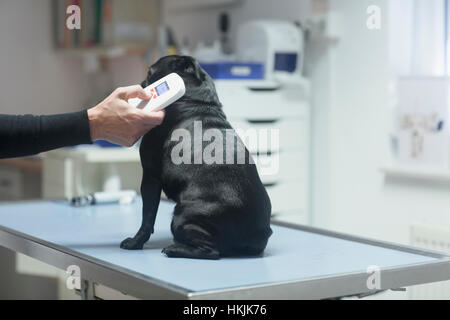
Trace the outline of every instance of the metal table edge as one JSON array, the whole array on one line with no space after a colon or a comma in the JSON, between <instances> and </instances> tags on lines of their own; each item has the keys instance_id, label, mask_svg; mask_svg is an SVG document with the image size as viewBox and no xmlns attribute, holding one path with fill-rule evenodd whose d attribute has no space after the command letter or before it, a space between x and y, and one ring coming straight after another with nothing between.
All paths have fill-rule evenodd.
<instances>
[{"instance_id":1,"label":"metal table edge","mask_svg":"<svg viewBox=\"0 0 450 320\"><path fill-rule=\"evenodd\" d=\"M363 237L326 229L304 225L296 224L278 220L272 218L271 224L312 233L320 234L326 236L337 238L344 240L352 241L385 248L426 256L438 259L450 258L450 254L433 250L425 249L407 245L397 244L387 241Z\"/></svg>"},{"instance_id":2,"label":"metal table edge","mask_svg":"<svg viewBox=\"0 0 450 320\"><path fill-rule=\"evenodd\" d=\"M172 299L186 299L190 291L186 289L142 274L81 253L59 245L39 239L5 227L0 225L0 238L6 241L1 241L0 245L6 248L26 255L64 270L71 265L76 265L80 267L82 279L100 283L131 295L137 294L141 297L155 298L155 294L162 294L167 296ZM108 275L104 273L105 269L109 271Z\"/></svg>"},{"instance_id":3,"label":"metal table edge","mask_svg":"<svg viewBox=\"0 0 450 320\"><path fill-rule=\"evenodd\" d=\"M301 298L310 299L332 298L350 294L358 294L370 292L368 288L359 285L353 288L347 289L349 282L358 283L365 282L368 276L367 272L358 272L340 275L329 275L315 278L291 280L280 283L265 283L247 286L195 292L189 290L98 259L50 242L27 235L0 225L0 238L9 237L9 245L0 244L7 248L24 254L64 270L70 264L79 264L82 270L90 270L85 278L82 273L82 278L101 283L114 289L144 298L155 298L159 294L167 295L171 299L275 299L297 299ZM404 279L407 274L415 274L419 271L423 271L425 265L429 271L425 278L410 282L400 281L394 285L382 286L382 290L396 288L430 282L450 280L450 254L382 241L309 226L290 223L272 219L271 223L278 226L314 233L337 238L435 258L439 260L433 262L421 263L398 267L382 269L381 272L383 276L398 275L401 270ZM117 282L115 277L107 277L99 271L107 269L121 279ZM439 277L435 271L441 271L444 266L447 271L445 277ZM322 285L324 280L328 281L326 290L322 290ZM5 202L2 204L16 204L20 202ZM27 203L37 200L21 202ZM59 255L63 253L64 259ZM73 262L68 264L67 260ZM299 284L303 284L300 289ZM317 290L318 286L321 290Z\"/></svg>"},{"instance_id":4,"label":"metal table edge","mask_svg":"<svg viewBox=\"0 0 450 320\"><path fill-rule=\"evenodd\" d=\"M194 300L208 299L221 300L225 299L272 300L282 299L287 300L294 299L292 300L304 299L308 300L317 299L324 299L365 294L371 294L390 289L395 289L428 283L450 280L450 257L432 262L425 262L389 268L380 269L381 284L380 288L374 289L369 289L366 284L370 274L364 271L340 274L331 274L326 276L322 276L285 281L277 283L265 283L254 285L213 290L196 292L192 292L188 294L188 298ZM425 267L427 270L426 274L423 273Z\"/></svg>"}]
</instances>

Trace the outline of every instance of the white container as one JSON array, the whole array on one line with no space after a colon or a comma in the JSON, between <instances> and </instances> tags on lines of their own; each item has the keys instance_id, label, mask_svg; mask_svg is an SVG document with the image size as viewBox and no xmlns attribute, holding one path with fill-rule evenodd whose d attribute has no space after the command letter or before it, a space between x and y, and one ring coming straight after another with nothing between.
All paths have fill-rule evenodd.
<instances>
[{"instance_id":1,"label":"white container","mask_svg":"<svg viewBox=\"0 0 450 320\"><path fill-rule=\"evenodd\" d=\"M245 23L238 27L236 53L238 61L249 62L259 62L264 64L265 72L265 79L269 79L276 78L277 73L290 73L301 74L302 69L304 49L304 39L302 30L292 22L281 20L253 20Z\"/></svg>"}]
</instances>

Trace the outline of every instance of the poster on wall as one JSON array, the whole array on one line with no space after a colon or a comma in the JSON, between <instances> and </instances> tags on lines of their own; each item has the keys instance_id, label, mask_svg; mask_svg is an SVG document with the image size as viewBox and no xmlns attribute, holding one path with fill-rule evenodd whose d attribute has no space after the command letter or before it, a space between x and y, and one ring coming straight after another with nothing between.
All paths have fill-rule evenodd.
<instances>
[{"instance_id":1,"label":"poster on wall","mask_svg":"<svg viewBox=\"0 0 450 320\"><path fill-rule=\"evenodd\" d=\"M448 78L442 77L403 77L398 80L397 88L398 90L398 107L397 105L398 117L397 125L398 131L398 157L401 164L422 166L439 169L449 169L449 153L450 149L449 132L449 106L450 82Z\"/></svg>"}]
</instances>

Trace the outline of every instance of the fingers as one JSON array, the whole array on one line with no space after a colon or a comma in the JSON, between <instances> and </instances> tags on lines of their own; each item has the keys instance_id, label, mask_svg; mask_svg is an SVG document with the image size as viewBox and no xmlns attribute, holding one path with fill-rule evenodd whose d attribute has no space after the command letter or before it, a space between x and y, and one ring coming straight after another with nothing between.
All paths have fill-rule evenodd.
<instances>
[{"instance_id":1,"label":"fingers","mask_svg":"<svg viewBox=\"0 0 450 320\"><path fill-rule=\"evenodd\" d=\"M154 111L150 112L138 109L137 110L146 124L153 126L160 125L163 121L165 116L165 112L161 110L162 111Z\"/></svg>"},{"instance_id":2,"label":"fingers","mask_svg":"<svg viewBox=\"0 0 450 320\"><path fill-rule=\"evenodd\" d=\"M150 130L155 127L162 123L165 115L164 111L159 111L153 112L143 111L139 109L135 109L135 113L139 116L133 120L132 125L128 132L127 142L122 145L129 146L134 145L136 141Z\"/></svg>"},{"instance_id":3,"label":"fingers","mask_svg":"<svg viewBox=\"0 0 450 320\"><path fill-rule=\"evenodd\" d=\"M151 95L147 94L143 88L139 85L132 85L134 86L122 87L115 90L117 94L120 99L127 100L133 98L139 98L145 100L149 100L151 97Z\"/></svg>"},{"instance_id":4,"label":"fingers","mask_svg":"<svg viewBox=\"0 0 450 320\"><path fill-rule=\"evenodd\" d=\"M88 111L89 122L92 140L103 139L125 146L131 146L143 135L156 126L162 123L165 115L164 111L151 112L141 110L130 105L127 100L133 98L150 99L150 96L146 94L143 88L137 85L115 89L113 93L100 103Z\"/></svg>"}]
</instances>

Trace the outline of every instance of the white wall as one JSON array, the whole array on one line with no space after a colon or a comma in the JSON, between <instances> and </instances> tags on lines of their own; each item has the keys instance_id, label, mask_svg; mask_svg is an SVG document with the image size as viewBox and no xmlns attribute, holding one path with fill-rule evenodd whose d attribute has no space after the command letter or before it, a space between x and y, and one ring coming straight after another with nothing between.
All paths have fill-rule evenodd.
<instances>
[{"instance_id":1,"label":"white wall","mask_svg":"<svg viewBox=\"0 0 450 320\"><path fill-rule=\"evenodd\" d=\"M19 0L1 0L0 6L0 113L20 114L25 113L44 114L74 111L89 107L96 103L116 86L139 83L145 76L147 66L139 57L126 57L115 59L111 62L111 69L109 73L99 76L104 78L99 81L102 85L95 87L95 77L89 76L83 72L83 64L80 58L67 57L55 51L53 47L51 24L51 0Z\"/></svg>"},{"instance_id":2,"label":"white wall","mask_svg":"<svg viewBox=\"0 0 450 320\"><path fill-rule=\"evenodd\" d=\"M329 105L322 104L320 108L329 110L320 114L316 122L324 121L329 123L328 134L329 142L327 163L329 196L322 198L316 194L316 201L327 201L328 212L315 212L320 226L367 237L376 238L405 244L409 244L409 228L411 224L418 221L450 225L450 208L449 185L385 179L384 175L379 171L380 166L390 161L389 136L392 113L389 106L388 87L390 78L389 59L389 41L388 0L331 0L331 10L340 13L342 34L336 46L329 49L326 58L329 64L328 79L318 77L312 87L317 87L320 79L322 83L329 81ZM366 27L366 8L372 4L378 4L382 10L382 29L378 31L369 31Z\"/></svg>"},{"instance_id":3,"label":"white wall","mask_svg":"<svg viewBox=\"0 0 450 320\"><path fill-rule=\"evenodd\" d=\"M324 41L310 37L306 44L305 65L304 71L305 75L311 82L311 160L311 191L310 193L311 221L313 225L321 227L328 227L330 220L330 204L329 202L330 192L330 125L331 120L330 114L332 83L330 80L332 77L332 63L331 54L332 42Z\"/></svg>"},{"instance_id":4,"label":"white wall","mask_svg":"<svg viewBox=\"0 0 450 320\"><path fill-rule=\"evenodd\" d=\"M0 113L49 113L73 110L79 110L83 103L83 93L85 89L79 64L75 61L58 56L53 50L51 24L51 12L50 1L25 1L3 0L0 4L0 85L1 90L0 99Z\"/></svg>"},{"instance_id":5,"label":"white wall","mask_svg":"<svg viewBox=\"0 0 450 320\"><path fill-rule=\"evenodd\" d=\"M389 117L387 93L389 77L388 46L386 11L386 1L353 0L349 1L334 0L330 2L332 11L336 12L340 18L341 35L337 44L331 50L331 103L329 112L330 122L329 135L330 147L329 164L330 172L329 181L330 187L329 210L331 228L371 236L379 236L385 224L390 224L386 219L379 219L382 209L380 194L383 189L383 178L377 168L385 161L389 154L388 133L387 125ZM382 9L383 17L381 30L373 31L366 29L366 8L372 4L378 4Z\"/></svg>"},{"instance_id":6,"label":"white wall","mask_svg":"<svg viewBox=\"0 0 450 320\"><path fill-rule=\"evenodd\" d=\"M397 75L413 74L441 76L444 75L445 70L445 36L444 32L445 18L445 5L444 0L437 0L433 1L425 0L397 0L389 2L389 18L392 23L392 27L389 31L390 43L394 44L390 50L390 59L393 72Z\"/></svg>"}]
</instances>

